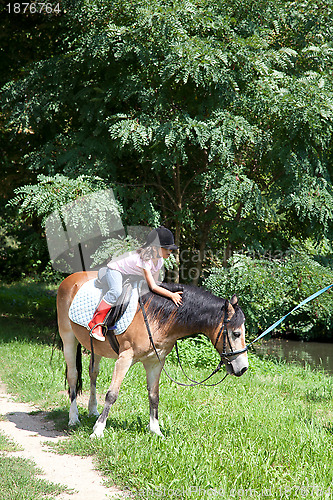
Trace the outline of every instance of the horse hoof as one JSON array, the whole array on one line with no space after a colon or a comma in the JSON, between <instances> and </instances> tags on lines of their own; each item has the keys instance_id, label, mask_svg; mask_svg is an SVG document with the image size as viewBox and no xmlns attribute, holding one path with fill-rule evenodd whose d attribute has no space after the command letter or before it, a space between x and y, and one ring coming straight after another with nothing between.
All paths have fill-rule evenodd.
<instances>
[{"instance_id":1,"label":"horse hoof","mask_svg":"<svg viewBox=\"0 0 333 500\"><path fill-rule=\"evenodd\" d=\"M148 424L147 428L150 432L152 434L158 436L163 439L165 439L165 437L162 433L158 424L157 426L156 423L151 423L149 424Z\"/></svg>"},{"instance_id":2,"label":"horse hoof","mask_svg":"<svg viewBox=\"0 0 333 500\"><path fill-rule=\"evenodd\" d=\"M163 439L165 439L165 437L160 430L161 429L156 430L152 429L148 424L147 428L150 432L151 434L159 437Z\"/></svg>"},{"instance_id":3,"label":"horse hoof","mask_svg":"<svg viewBox=\"0 0 333 500\"><path fill-rule=\"evenodd\" d=\"M74 427L80 425L81 425L81 423L79 419L77 418L78 419L73 419L69 420L68 426L70 427Z\"/></svg>"},{"instance_id":4,"label":"horse hoof","mask_svg":"<svg viewBox=\"0 0 333 500\"><path fill-rule=\"evenodd\" d=\"M162 439L165 439L165 437L163 433L161 432L157 433L154 433L154 435L155 435Z\"/></svg>"},{"instance_id":5,"label":"horse hoof","mask_svg":"<svg viewBox=\"0 0 333 500\"><path fill-rule=\"evenodd\" d=\"M98 436L94 433L93 432L90 436L90 439L96 439L100 436Z\"/></svg>"},{"instance_id":6,"label":"horse hoof","mask_svg":"<svg viewBox=\"0 0 333 500\"><path fill-rule=\"evenodd\" d=\"M97 410L93 410L89 412L88 416L91 417L97 417L97 419L100 415L98 411Z\"/></svg>"},{"instance_id":7,"label":"horse hoof","mask_svg":"<svg viewBox=\"0 0 333 500\"><path fill-rule=\"evenodd\" d=\"M103 436L103 431L102 433L98 433L94 431L90 436L90 439L95 439L102 438Z\"/></svg>"},{"instance_id":8,"label":"horse hoof","mask_svg":"<svg viewBox=\"0 0 333 500\"><path fill-rule=\"evenodd\" d=\"M104 433L105 424L100 423L97 421L94 426L93 428L93 432L90 437L93 439L103 437Z\"/></svg>"},{"instance_id":9,"label":"horse hoof","mask_svg":"<svg viewBox=\"0 0 333 500\"><path fill-rule=\"evenodd\" d=\"M163 440L165 439L165 436L160 432L161 433L151 432L152 435L157 437Z\"/></svg>"}]
</instances>

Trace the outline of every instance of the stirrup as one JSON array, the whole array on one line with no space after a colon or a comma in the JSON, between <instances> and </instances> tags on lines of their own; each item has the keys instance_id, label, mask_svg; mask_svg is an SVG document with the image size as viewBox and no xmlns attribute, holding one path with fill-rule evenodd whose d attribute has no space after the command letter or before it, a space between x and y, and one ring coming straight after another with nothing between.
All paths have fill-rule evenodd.
<instances>
[{"instance_id":1,"label":"stirrup","mask_svg":"<svg viewBox=\"0 0 333 500\"><path fill-rule=\"evenodd\" d=\"M102 331L103 333L103 329L107 329L105 323L97 323L90 329L89 333L90 337L95 338L96 340L105 341L106 336L107 335L103 334L103 340L102 339L100 336L94 336L93 331L97 326L101 326L102 327Z\"/></svg>"}]
</instances>

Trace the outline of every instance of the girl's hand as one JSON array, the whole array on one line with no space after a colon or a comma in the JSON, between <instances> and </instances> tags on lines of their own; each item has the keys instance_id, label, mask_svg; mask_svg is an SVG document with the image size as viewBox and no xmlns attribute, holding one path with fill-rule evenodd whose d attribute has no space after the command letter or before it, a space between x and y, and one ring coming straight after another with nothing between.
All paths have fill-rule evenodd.
<instances>
[{"instance_id":1,"label":"girl's hand","mask_svg":"<svg viewBox=\"0 0 333 500\"><path fill-rule=\"evenodd\" d=\"M177 307L182 304L182 298L181 296L183 292L182 291L172 292L165 288L161 287L157 285L153 276L149 270L143 269L143 272L148 285L150 289L150 290L163 296L171 299Z\"/></svg>"},{"instance_id":2,"label":"girl's hand","mask_svg":"<svg viewBox=\"0 0 333 500\"><path fill-rule=\"evenodd\" d=\"M181 294L184 292L180 291L177 291L179 292L173 292L171 296L171 299L175 304L178 308L180 304L181 306L182 300Z\"/></svg>"}]
</instances>

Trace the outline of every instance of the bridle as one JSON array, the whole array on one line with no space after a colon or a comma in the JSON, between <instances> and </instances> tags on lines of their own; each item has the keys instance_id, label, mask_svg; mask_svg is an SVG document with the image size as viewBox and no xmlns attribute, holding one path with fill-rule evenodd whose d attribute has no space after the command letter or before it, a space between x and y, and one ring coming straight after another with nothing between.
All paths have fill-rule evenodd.
<instances>
[{"instance_id":1,"label":"bridle","mask_svg":"<svg viewBox=\"0 0 333 500\"><path fill-rule=\"evenodd\" d=\"M217 345L220 339L220 338L222 334L223 346L221 354L220 352L221 361L222 363L227 362L225 363L230 364L229 356L233 355L233 352L231 344L229 337L228 330L227 326L230 321L227 316L228 312L228 302L226 299L224 307L224 312L223 323L222 321L221 327L217 335L216 339L214 343L214 346L217 350ZM227 343L229 344L230 352L226 351L227 347Z\"/></svg>"},{"instance_id":2,"label":"bridle","mask_svg":"<svg viewBox=\"0 0 333 500\"><path fill-rule=\"evenodd\" d=\"M220 354L220 362L210 375L201 381L196 381L190 378L185 372L182 366L179 355L177 340L175 346L176 353L179 365L186 378L193 383L189 384L181 383L172 378L166 370L157 350L153 340L148 320L140 292L139 294L139 302L151 344L163 370L170 380L180 386L191 387L198 385L203 385L209 387L216 386L225 380L228 375L227 372L219 382L210 384L205 384L212 376L219 372L224 364L231 364L229 357L245 352L247 348L237 351L233 351L232 348L228 333L227 325L230 321L228 318L228 302L226 299L224 306L223 321L214 344L215 349L222 334L223 337L223 350ZM226 352L228 342L231 352Z\"/></svg>"},{"instance_id":3,"label":"bridle","mask_svg":"<svg viewBox=\"0 0 333 500\"><path fill-rule=\"evenodd\" d=\"M229 302L226 299L224 307L224 316L222 324L220 329L217 335L217 337L214 343L215 349L220 339L222 333L223 344L222 351L220 355L222 361L223 359L226 364L230 364L229 358L243 353L248 350L248 345L239 350L233 351L230 340L228 332L227 325L231 320L227 318L228 310L228 306ZM227 342L229 345L230 351L228 352L226 351L227 347Z\"/></svg>"}]
</instances>

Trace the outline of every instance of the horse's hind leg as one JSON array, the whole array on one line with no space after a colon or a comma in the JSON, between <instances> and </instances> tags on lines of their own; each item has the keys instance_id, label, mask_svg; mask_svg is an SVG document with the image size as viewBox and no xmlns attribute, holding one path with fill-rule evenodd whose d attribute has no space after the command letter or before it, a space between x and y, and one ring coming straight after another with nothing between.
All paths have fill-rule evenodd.
<instances>
[{"instance_id":1,"label":"horse's hind leg","mask_svg":"<svg viewBox=\"0 0 333 500\"><path fill-rule=\"evenodd\" d=\"M96 387L96 383L97 377L99 373L99 368L101 357L102 356L94 354L94 367L92 371L92 357L91 355L89 368L90 382L90 396L88 406L89 416L99 416L99 413L97 409Z\"/></svg>"},{"instance_id":2,"label":"horse's hind leg","mask_svg":"<svg viewBox=\"0 0 333 500\"><path fill-rule=\"evenodd\" d=\"M102 413L99 417L93 428L93 432L90 437L92 438L101 437L103 436L104 430L106 425L106 421L111 407L114 404L118 397L120 386L128 370L131 366L133 362L133 354L126 351L121 353L115 364L111 384L108 390L106 395L104 408Z\"/></svg>"},{"instance_id":3,"label":"horse's hind leg","mask_svg":"<svg viewBox=\"0 0 333 500\"><path fill-rule=\"evenodd\" d=\"M80 347L77 340L73 334L65 341L63 340L63 345L64 355L67 367L67 380L69 388L69 395L71 403L69 413L69 424L71 427L80 423L76 399L78 393L81 389L81 345Z\"/></svg>"},{"instance_id":4,"label":"horse's hind leg","mask_svg":"<svg viewBox=\"0 0 333 500\"><path fill-rule=\"evenodd\" d=\"M147 379L147 386L149 399L150 409L150 416L149 427L151 432L159 436L164 437L160 429L159 425L158 416L159 394L159 381L162 369L162 364L157 360L146 362L145 361L144 366L146 371Z\"/></svg>"}]
</instances>

